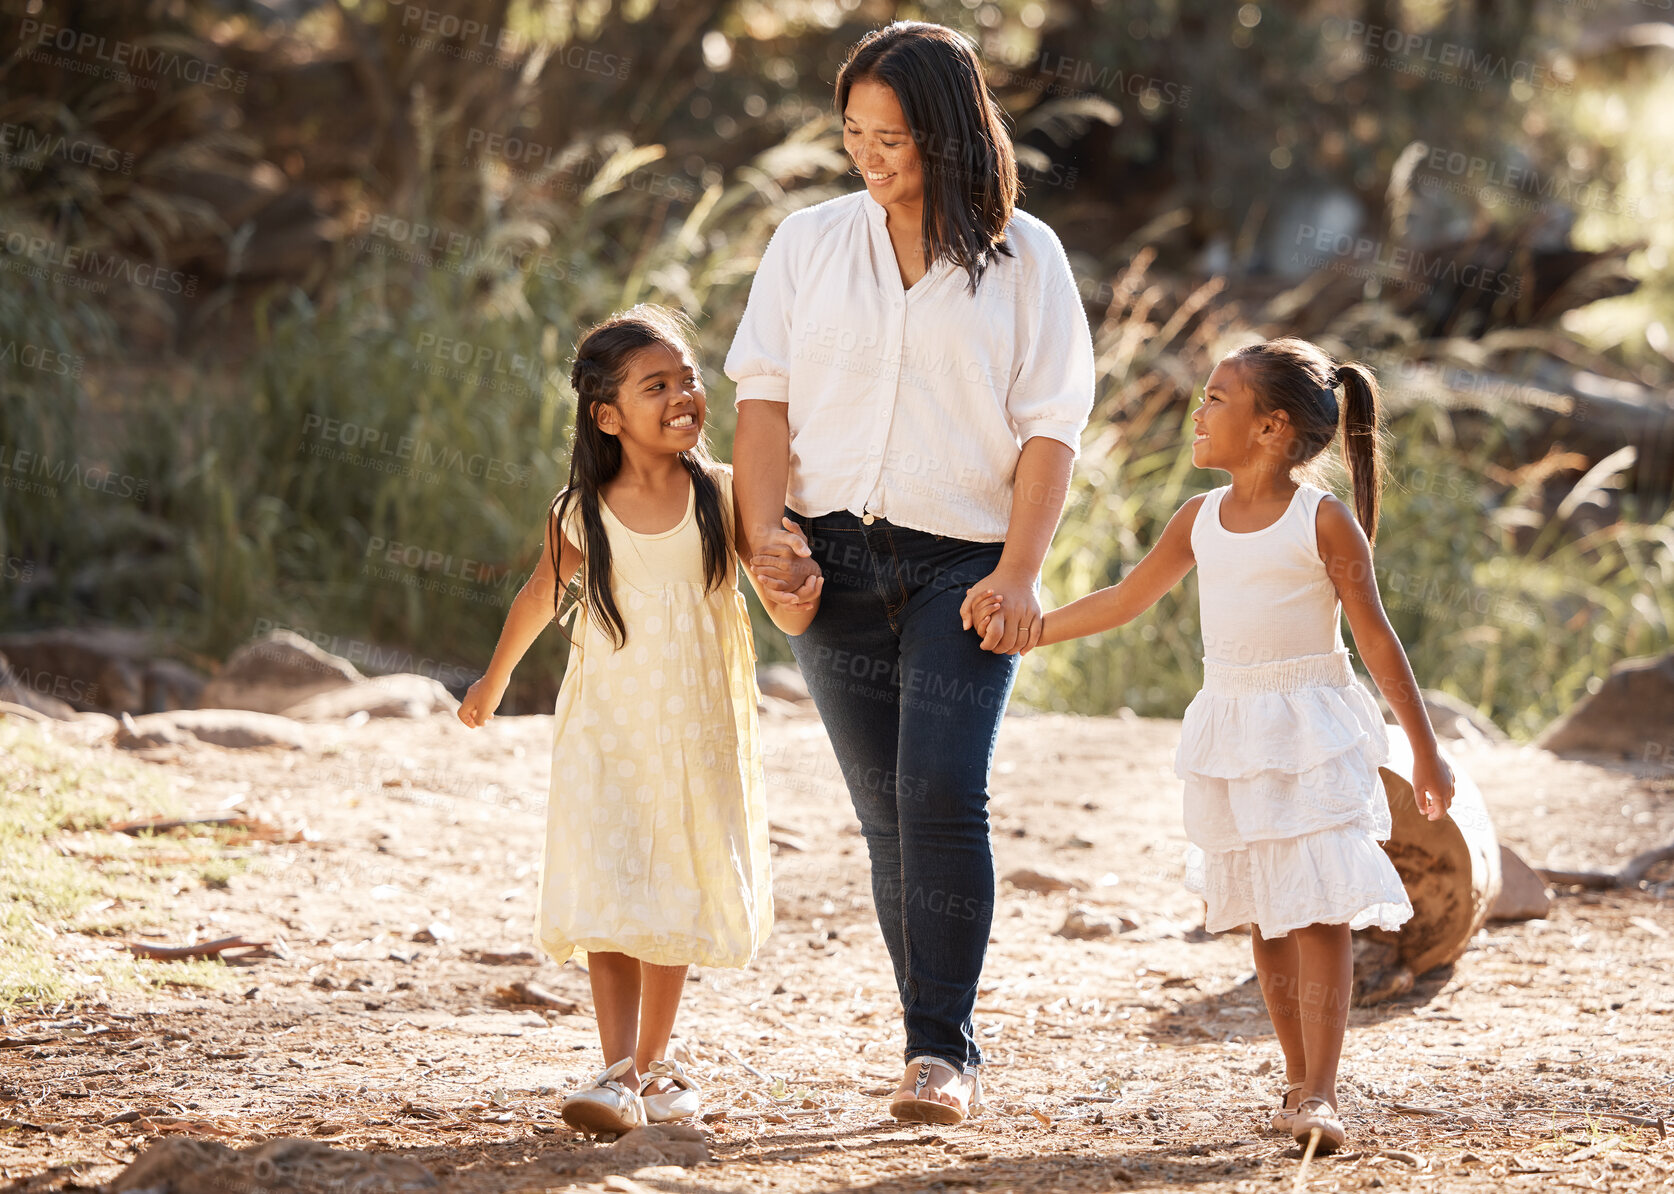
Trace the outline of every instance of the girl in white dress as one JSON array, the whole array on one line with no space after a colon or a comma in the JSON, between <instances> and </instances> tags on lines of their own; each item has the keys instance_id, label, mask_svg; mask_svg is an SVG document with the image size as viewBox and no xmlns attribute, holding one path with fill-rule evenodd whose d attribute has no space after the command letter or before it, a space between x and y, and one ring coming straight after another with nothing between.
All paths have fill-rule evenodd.
<instances>
[{"instance_id":1,"label":"girl in white dress","mask_svg":"<svg viewBox=\"0 0 1674 1194\"><path fill-rule=\"evenodd\" d=\"M1205 898L1210 933L1251 923L1255 968L1285 1059L1289 1088L1272 1124L1304 1143L1318 1130L1317 1152L1333 1152L1345 1140L1334 1088L1352 987L1351 930L1372 926L1394 930L1413 914L1401 880L1379 843L1391 835L1390 817L1377 768L1388 756L1384 725L1371 694L1354 678L1339 625L1344 610L1364 662L1412 743L1417 807L1432 820L1444 816L1453 796L1453 776L1440 755L1407 658L1383 611L1371 565L1381 486L1377 382L1363 364L1337 364L1311 343L1287 337L1230 353L1213 371L1194 414L1193 464L1230 473L1231 484L1188 500L1169 522L1156 545L1122 581L1046 614L1037 638L1040 645L1097 633L1131 621L1198 566L1206 680L1185 713L1175 769L1185 782L1184 819L1190 841L1185 884ZM1320 455L1339 432L1339 408L1355 509L1293 474ZM969 614L981 626L997 603L973 589Z\"/></svg>"},{"instance_id":2,"label":"girl in white dress","mask_svg":"<svg viewBox=\"0 0 1674 1194\"><path fill-rule=\"evenodd\" d=\"M773 923L770 858L751 628L737 581L739 546L729 467L713 462L703 442L706 398L686 321L672 311L644 303L587 331L578 347L571 378L578 400L569 485L551 505L542 560L515 599L488 670L468 691L457 716L470 728L490 721L516 663L557 612L558 596L583 568L577 630L556 705L554 752L540 908L539 943L559 964L585 950L606 1067L592 1083L563 1100L562 1116L578 1130L620 1133L645 1123L690 1117L699 1107L696 1085L666 1053L689 964L737 968L752 960ZM805 610L772 604L771 616L786 633L799 634L817 610L818 598Z\"/></svg>"}]
</instances>

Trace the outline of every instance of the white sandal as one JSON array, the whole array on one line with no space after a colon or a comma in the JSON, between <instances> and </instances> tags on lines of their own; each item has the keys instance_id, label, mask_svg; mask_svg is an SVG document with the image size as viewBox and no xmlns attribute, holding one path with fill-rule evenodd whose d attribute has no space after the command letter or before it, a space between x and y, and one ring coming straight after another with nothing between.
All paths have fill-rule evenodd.
<instances>
[{"instance_id":1,"label":"white sandal","mask_svg":"<svg viewBox=\"0 0 1674 1194\"><path fill-rule=\"evenodd\" d=\"M892 1116L900 1121L919 1122L943 1125L956 1125L981 1109L983 1104L980 1072L973 1070L962 1071L944 1059L929 1055L922 1055L908 1060L908 1066L918 1065L912 1096L893 1100L889 1109ZM970 1077L972 1084L968 1104L962 1107L922 1097L930 1078L931 1066L939 1066L957 1077Z\"/></svg>"},{"instance_id":2,"label":"white sandal","mask_svg":"<svg viewBox=\"0 0 1674 1194\"><path fill-rule=\"evenodd\" d=\"M1314 1155L1323 1156L1336 1152L1346 1142L1346 1131L1337 1110L1324 1098L1317 1096L1302 1100L1291 1120L1289 1130L1298 1146L1307 1149L1312 1134L1319 1133Z\"/></svg>"},{"instance_id":3,"label":"white sandal","mask_svg":"<svg viewBox=\"0 0 1674 1194\"><path fill-rule=\"evenodd\" d=\"M693 1118L702 1109L701 1091L677 1060L659 1059L651 1062L641 1083L639 1092L647 1121L651 1123L660 1123ZM646 1094L647 1088L659 1080L668 1082L672 1088L660 1093Z\"/></svg>"},{"instance_id":4,"label":"white sandal","mask_svg":"<svg viewBox=\"0 0 1674 1194\"><path fill-rule=\"evenodd\" d=\"M597 1075L592 1085L572 1093L564 1099L560 1109L563 1120L575 1129L592 1134L609 1133L622 1134L646 1124L646 1109L638 1093L619 1081L622 1076L634 1068L633 1057L626 1057L609 1066Z\"/></svg>"},{"instance_id":5,"label":"white sandal","mask_svg":"<svg viewBox=\"0 0 1674 1194\"><path fill-rule=\"evenodd\" d=\"M1291 1122L1299 1109L1286 1106L1291 1095L1305 1088L1305 1083L1289 1083L1282 1097L1280 1107L1274 1111L1270 1119L1270 1127L1277 1131L1290 1133Z\"/></svg>"}]
</instances>

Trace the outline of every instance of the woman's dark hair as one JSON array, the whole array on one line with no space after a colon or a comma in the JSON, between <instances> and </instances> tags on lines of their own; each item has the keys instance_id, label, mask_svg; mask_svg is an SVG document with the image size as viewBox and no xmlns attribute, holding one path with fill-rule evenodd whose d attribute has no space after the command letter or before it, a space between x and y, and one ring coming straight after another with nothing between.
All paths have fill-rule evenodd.
<instances>
[{"instance_id":1,"label":"woman's dark hair","mask_svg":"<svg viewBox=\"0 0 1674 1194\"><path fill-rule=\"evenodd\" d=\"M1302 339L1289 337L1263 342L1234 351L1227 359L1239 362L1260 413L1284 412L1293 429L1295 465L1301 466L1315 459L1334 439L1341 423L1344 439L1342 454L1349 473L1356 517L1370 541L1375 542L1384 469L1379 431L1380 391L1371 369L1361 363L1338 363L1316 345ZM1340 408L1335 389L1341 385L1343 398Z\"/></svg>"},{"instance_id":2,"label":"woman's dark hair","mask_svg":"<svg viewBox=\"0 0 1674 1194\"><path fill-rule=\"evenodd\" d=\"M946 257L967 272L972 294L995 253L1013 255L1005 236L1018 196L1018 174L1013 146L1000 109L988 89L974 45L957 31L928 22L898 21L867 34L853 48L837 74L835 104L840 119L845 114L851 88L856 82L870 78L890 87L899 102L919 154L924 176L923 237L928 248L926 264Z\"/></svg>"},{"instance_id":3,"label":"woman's dark hair","mask_svg":"<svg viewBox=\"0 0 1674 1194\"><path fill-rule=\"evenodd\" d=\"M570 379L578 398L568 484L552 501L546 536L555 566L560 557L562 524L572 505L578 509L585 543L575 545L582 550L581 596L590 614L600 620L617 648L626 643L626 626L613 595L610 545L601 514L601 488L620 472L623 451L619 438L600 429L597 407L616 403L633 355L658 344L695 361L692 325L683 315L654 304L643 303L588 328L578 343ZM720 501L719 486L711 472L716 463L702 438L695 447L678 455L694 488L707 591L728 583L735 568ZM561 593L554 592L555 615Z\"/></svg>"}]
</instances>

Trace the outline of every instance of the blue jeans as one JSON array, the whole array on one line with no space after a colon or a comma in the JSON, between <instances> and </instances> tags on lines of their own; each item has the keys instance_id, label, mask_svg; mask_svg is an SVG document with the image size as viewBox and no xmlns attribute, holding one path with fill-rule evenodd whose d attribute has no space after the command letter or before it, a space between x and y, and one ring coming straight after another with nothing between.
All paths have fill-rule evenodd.
<instances>
[{"instance_id":1,"label":"blue jeans","mask_svg":"<svg viewBox=\"0 0 1674 1194\"><path fill-rule=\"evenodd\" d=\"M997 567L1004 544L975 542L902 528L877 518L869 527L846 510L810 518L786 510L802 527L825 578L820 610L807 631L789 640L842 769L870 856L873 893L879 922L893 965L904 1016L907 1059L929 1053L964 1070L983 1061L972 1027L972 1014L993 916L995 878L987 815L988 777L998 731L1020 658L982 650L977 632L961 628L959 608L967 589Z\"/></svg>"}]
</instances>

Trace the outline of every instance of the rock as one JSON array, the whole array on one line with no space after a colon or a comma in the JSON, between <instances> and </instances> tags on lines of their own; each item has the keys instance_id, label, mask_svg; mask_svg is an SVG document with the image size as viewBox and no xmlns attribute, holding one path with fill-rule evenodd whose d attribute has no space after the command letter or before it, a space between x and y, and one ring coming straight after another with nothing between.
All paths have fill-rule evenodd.
<instances>
[{"instance_id":1,"label":"rock","mask_svg":"<svg viewBox=\"0 0 1674 1194\"><path fill-rule=\"evenodd\" d=\"M1601 755L1647 762L1674 762L1674 651L1659 657L1645 657L1624 661L1614 666L1596 691L1582 699L1537 737L1535 745L1559 754Z\"/></svg>"},{"instance_id":2,"label":"rock","mask_svg":"<svg viewBox=\"0 0 1674 1194\"><path fill-rule=\"evenodd\" d=\"M1005 882L1018 889L1044 894L1055 892L1077 890L1086 890L1088 884L1078 879L1071 879L1027 868L1019 868L1002 877Z\"/></svg>"},{"instance_id":3,"label":"rock","mask_svg":"<svg viewBox=\"0 0 1674 1194\"><path fill-rule=\"evenodd\" d=\"M1492 921L1523 921L1546 918L1550 910L1551 896L1545 880L1512 850L1502 844L1500 849L1502 882L1500 892L1490 907L1488 919Z\"/></svg>"},{"instance_id":4,"label":"rock","mask_svg":"<svg viewBox=\"0 0 1674 1194\"><path fill-rule=\"evenodd\" d=\"M0 652L4 653L18 682L38 695L50 696L83 711L145 713L144 663L155 653L151 637L141 632L111 627L74 629L59 629L0 636Z\"/></svg>"},{"instance_id":5,"label":"rock","mask_svg":"<svg viewBox=\"0 0 1674 1194\"><path fill-rule=\"evenodd\" d=\"M1061 926L1055 931L1055 935L1073 940L1089 940L1106 938L1115 935L1116 929L1112 924L1096 917L1090 910L1078 906L1072 909Z\"/></svg>"},{"instance_id":6,"label":"rock","mask_svg":"<svg viewBox=\"0 0 1674 1194\"><path fill-rule=\"evenodd\" d=\"M126 717L116 735L116 744L129 750L198 742L237 749L278 746L289 749L305 749L310 741L298 724L287 718L249 711L210 708L150 714L136 718Z\"/></svg>"},{"instance_id":7,"label":"rock","mask_svg":"<svg viewBox=\"0 0 1674 1194\"><path fill-rule=\"evenodd\" d=\"M1427 689L1420 692L1426 711L1438 738L1461 740L1472 743L1483 741L1502 743L1508 741L1508 735L1487 717L1461 699L1439 690Z\"/></svg>"},{"instance_id":8,"label":"rock","mask_svg":"<svg viewBox=\"0 0 1674 1194\"><path fill-rule=\"evenodd\" d=\"M65 721L74 720L78 712L67 702L51 695L37 692L24 682L12 671L5 655L0 653L0 702L15 706L19 706L50 719Z\"/></svg>"},{"instance_id":9,"label":"rock","mask_svg":"<svg viewBox=\"0 0 1674 1194\"><path fill-rule=\"evenodd\" d=\"M422 719L436 713L455 713L460 704L440 682L433 678L411 673L397 673L369 678L350 685L315 694L280 710L281 715L301 721L340 721L362 712L373 718L397 718Z\"/></svg>"},{"instance_id":10,"label":"rock","mask_svg":"<svg viewBox=\"0 0 1674 1194\"><path fill-rule=\"evenodd\" d=\"M771 716L798 717L810 706L767 695L758 695L757 708L759 714Z\"/></svg>"},{"instance_id":11,"label":"rock","mask_svg":"<svg viewBox=\"0 0 1674 1194\"><path fill-rule=\"evenodd\" d=\"M149 660L144 666L145 713L199 708L201 704L201 695L209 678L196 669L176 660L164 658Z\"/></svg>"},{"instance_id":12,"label":"rock","mask_svg":"<svg viewBox=\"0 0 1674 1194\"><path fill-rule=\"evenodd\" d=\"M162 1139L151 1145L108 1184L112 1194L127 1191L172 1194L225 1194L229 1191L285 1191L297 1194L326 1194L350 1189L365 1194L394 1194L439 1188L436 1178L421 1165L407 1157L336 1149L311 1139L278 1138L240 1150L206 1140Z\"/></svg>"},{"instance_id":13,"label":"rock","mask_svg":"<svg viewBox=\"0 0 1674 1194\"><path fill-rule=\"evenodd\" d=\"M321 648L300 635L286 629L276 629L233 652L219 673L205 685L199 697L202 708L247 710L275 715L313 696L354 685L366 679L352 663Z\"/></svg>"},{"instance_id":14,"label":"rock","mask_svg":"<svg viewBox=\"0 0 1674 1194\"><path fill-rule=\"evenodd\" d=\"M712 1156L701 1132L693 1126L681 1124L653 1124L630 1130L610 1146L614 1162L627 1170L659 1165L692 1166L710 1161Z\"/></svg>"},{"instance_id":15,"label":"rock","mask_svg":"<svg viewBox=\"0 0 1674 1194\"><path fill-rule=\"evenodd\" d=\"M774 663L758 667L757 682L759 691L763 695L795 703L811 702L812 698L799 669L794 664Z\"/></svg>"}]
</instances>

